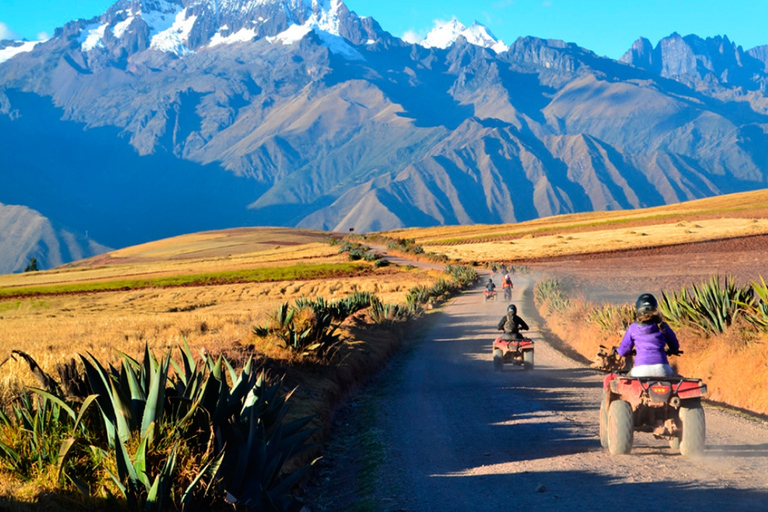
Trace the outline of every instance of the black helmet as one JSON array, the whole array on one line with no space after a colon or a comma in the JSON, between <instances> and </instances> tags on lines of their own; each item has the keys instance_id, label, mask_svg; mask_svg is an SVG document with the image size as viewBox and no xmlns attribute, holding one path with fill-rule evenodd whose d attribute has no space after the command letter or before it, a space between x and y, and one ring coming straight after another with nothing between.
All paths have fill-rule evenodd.
<instances>
[{"instance_id":1,"label":"black helmet","mask_svg":"<svg viewBox=\"0 0 768 512\"><path fill-rule=\"evenodd\" d=\"M509 304L507 308L507 312L510 313L510 312L514 315L516 315L517 311L517 309L516 305L512 304Z\"/></svg>"},{"instance_id":2,"label":"black helmet","mask_svg":"<svg viewBox=\"0 0 768 512\"><path fill-rule=\"evenodd\" d=\"M637 315L648 313L655 313L658 308L658 303L656 298L652 294L648 293L644 293L638 297L635 306Z\"/></svg>"}]
</instances>

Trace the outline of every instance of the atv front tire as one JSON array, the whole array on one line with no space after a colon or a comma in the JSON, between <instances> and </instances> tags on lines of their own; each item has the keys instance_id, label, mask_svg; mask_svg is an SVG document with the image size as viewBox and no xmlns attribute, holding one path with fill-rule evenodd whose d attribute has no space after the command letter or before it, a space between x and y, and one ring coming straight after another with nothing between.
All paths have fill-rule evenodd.
<instances>
[{"instance_id":1,"label":"atv front tire","mask_svg":"<svg viewBox=\"0 0 768 512\"><path fill-rule=\"evenodd\" d=\"M682 428L682 433L680 443L680 451L683 456L690 457L694 457L700 455L704 450L706 434L705 417L704 411L699 401L692 403L683 405L680 409L680 420Z\"/></svg>"},{"instance_id":2,"label":"atv front tire","mask_svg":"<svg viewBox=\"0 0 768 512\"><path fill-rule=\"evenodd\" d=\"M630 453L633 442L633 419L632 408L628 401L620 400L615 400L610 405L608 411L608 445L609 453L613 455Z\"/></svg>"},{"instance_id":3,"label":"atv front tire","mask_svg":"<svg viewBox=\"0 0 768 512\"><path fill-rule=\"evenodd\" d=\"M493 363L494 371L503 371L503 355L501 349L493 349Z\"/></svg>"}]
</instances>

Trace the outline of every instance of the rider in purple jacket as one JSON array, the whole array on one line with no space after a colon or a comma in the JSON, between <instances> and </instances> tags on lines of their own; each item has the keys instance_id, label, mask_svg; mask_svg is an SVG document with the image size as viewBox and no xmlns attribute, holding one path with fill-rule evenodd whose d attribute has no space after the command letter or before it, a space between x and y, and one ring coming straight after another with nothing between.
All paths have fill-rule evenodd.
<instances>
[{"instance_id":1,"label":"rider in purple jacket","mask_svg":"<svg viewBox=\"0 0 768 512\"><path fill-rule=\"evenodd\" d=\"M636 322L629 326L617 351L620 356L627 357L634 347L636 354L631 375L637 377L666 377L675 375L667 358L666 347L669 347L669 353L673 354L679 352L679 343L672 329L663 321L659 312L656 298L651 294L641 294L636 303Z\"/></svg>"}]
</instances>

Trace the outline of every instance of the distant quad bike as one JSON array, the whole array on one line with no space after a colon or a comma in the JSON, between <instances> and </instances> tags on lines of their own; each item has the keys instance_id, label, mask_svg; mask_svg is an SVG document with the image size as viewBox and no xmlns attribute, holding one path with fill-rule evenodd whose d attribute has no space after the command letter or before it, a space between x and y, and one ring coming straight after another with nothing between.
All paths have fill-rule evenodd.
<instances>
[{"instance_id":1,"label":"distant quad bike","mask_svg":"<svg viewBox=\"0 0 768 512\"><path fill-rule=\"evenodd\" d=\"M492 346L493 354L493 366L495 371L503 371L503 364L513 364L523 366L525 370L534 368L534 342L530 339L521 337L517 339L507 340L500 336L495 339Z\"/></svg>"},{"instance_id":2,"label":"distant quad bike","mask_svg":"<svg viewBox=\"0 0 768 512\"><path fill-rule=\"evenodd\" d=\"M707 386L700 379L680 377L632 377L625 373L613 371L603 380L603 396L600 408L600 439L602 447L608 450L611 455L627 454L632 450L634 431L651 433L658 439L666 439L673 450L679 450L683 456L697 456L704 451L706 433L705 416L700 399L707 394ZM615 357L615 349L609 356Z\"/></svg>"},{"instance_id":3,"label":"distant quad bike","mask_svg":"<svg viewBox=\"0 0 768 512\"><path fill-rule=\"evenodd\" d=\"M509 303L511 299L511 287L507 286L506 285L503 289L503 297L505 302Z\"/></svg>"},{"instance_id":4,"label":"distant quad bike","mask_svg":"<svg viewBox=\"0 0 768 512\"><path fill-rule=\"evenodd\" d=\"M496 301L497 299L497 293L498 292L494 291L485 290L484 302L485 301L486 302L491 301L489 300Z\"/></svg>"}]
</instances>

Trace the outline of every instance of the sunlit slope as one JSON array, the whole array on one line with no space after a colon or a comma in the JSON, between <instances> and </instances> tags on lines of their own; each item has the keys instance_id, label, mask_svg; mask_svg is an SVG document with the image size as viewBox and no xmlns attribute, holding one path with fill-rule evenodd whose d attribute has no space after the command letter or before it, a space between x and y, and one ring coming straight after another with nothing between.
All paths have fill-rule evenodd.
<instances>
[{"instance_id":1,"label":"sunlit slope","mask_svg":"<svg viewBox=\"0 0 768 512\"><path fill-rule=\"evenodd\" d=\"M574 214L549 217L516 224L461 226L448 226L390 231L386 235L399 238L412 238L433 252L443 253L453 258L472 259L525 259L650 247L720 239L768 233L768 190L752 191L645 209Z\"/></svg>"},{"instance_id":2,"label":"sunlit slope","mask_svg":"<svg viewBox=\"0 0 768 512\"><path fill-rule=\"evenodd\" d=\"M342 263L345 258L339 257L337 249L324 242L329 233L319 231L279 228L239 228L235 229L198 233L169 238L118 250L76 262L50 271L0 276L0 289L8 287L51 285L55 284L109 281L119 279L152 279L173 276L203 274L216 275L254 269L283 268L294 266Z\"/></svg>"}]
</instances>

